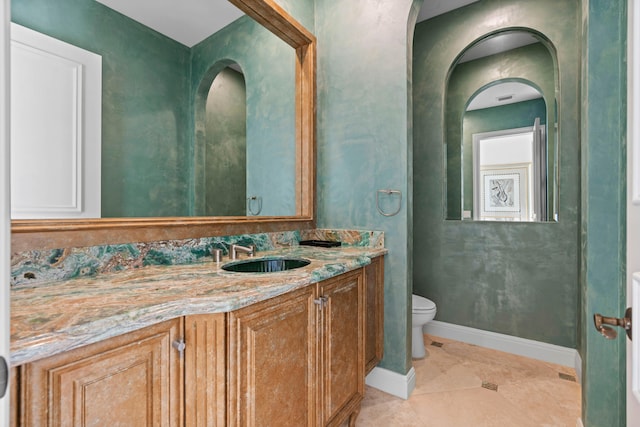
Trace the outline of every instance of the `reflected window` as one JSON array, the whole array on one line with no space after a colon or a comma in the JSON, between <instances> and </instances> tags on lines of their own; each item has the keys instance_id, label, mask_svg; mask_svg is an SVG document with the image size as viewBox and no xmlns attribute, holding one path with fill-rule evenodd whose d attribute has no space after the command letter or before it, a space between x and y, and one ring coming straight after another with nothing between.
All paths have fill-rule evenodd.
<instances>
[{"instance_id":1,"label":"reflected window","mask_svg":"<svg viewBox=\"0 0 640 427\"><path fill-rule=\"evenodd\" d=\"M480 220L532 221L546 220L546 186L539 181L546 175L546 157L544 151L544 126L540 124L540 119L536 118L533 126L529 127L472 134L473 144L473 194L474 198L473 219Z\"/></svg>"}]
</instances>

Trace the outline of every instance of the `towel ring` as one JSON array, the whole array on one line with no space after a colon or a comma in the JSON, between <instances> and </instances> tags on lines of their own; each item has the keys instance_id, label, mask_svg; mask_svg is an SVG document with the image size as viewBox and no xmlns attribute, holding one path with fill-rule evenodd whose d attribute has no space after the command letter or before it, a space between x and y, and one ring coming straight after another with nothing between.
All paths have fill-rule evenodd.
<instances>
[{"instance_id":1,"label":"towel ring","mask_svg":"<svg viewBox=\"0 0 640 427\"><path fill-rule=\"evenodd\" d=\"M379 213L384 216L389 217L397 215L400 211L402 206L402 192L399 190L383 189L379 189L381 190L377 190L376 197L376 206ZM390 213L385 212L380 208L379 199L379 195L382 193L388 196L395 194L399 195L398 208L394 212Z\"/></svg>"},{"instance_id":2,"label":"towel ring","mask_svg":"<svg viewBox=\"0 0 640 427\"><path fill-rule=\"evenodd\" d=\"M260 196L251 196L247 198L247 209L251 215L259 215L262 209L262 197ZM252 208L253 204L256 200L258 204L258 208L256 212L254 212Z\"/></svg>"}]
</instances>

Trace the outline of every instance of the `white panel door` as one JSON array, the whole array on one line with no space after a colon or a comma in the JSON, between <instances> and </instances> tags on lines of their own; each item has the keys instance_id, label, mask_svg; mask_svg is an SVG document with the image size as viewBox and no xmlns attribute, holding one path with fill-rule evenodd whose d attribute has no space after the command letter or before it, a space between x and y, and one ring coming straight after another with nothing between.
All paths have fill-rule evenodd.
<instances>
[{"instance_id":1,"label":"white panel door","mask_svg":"<svg viewBox=\"0 0 640 427\"><path fill-rule=\"evenodd\" d=\"M627 187L627 304L633 308L632 323L632 341L627 340L627 426L639 425L640 419L640 323L638 323L640 308L640 8L636 0L629 0L628 5L629 22L628 27L628 120Z\"/></svg>"},{"instance_id":2,"label":"white panel door","mask_svg":"<svg viewBox=\"0 0 640 427\"><path fill-rule=\"evenodd\" d=\"M9 136L9 45L8 28L10 15L9 10L9 0L2 0L0 8L0 26L3 30L0 34L0 357L7 361L9 360L10 331L9 322L9 285L10 229L10 205ZM9 421L10 395L7 391L0 400L0 426L9 426ZM1 396L5 390L0 390ZM3 382L4 378L0 378L0 382Z\"/></svg>"},{"instance_id":3,"label":"white panel door","mask_svg":"<svg viewBox=\"0 0 640 427\"><path fill-rule=\"evenodd\" d=\"M18 25L11 23L11 138L12 218L91 218L100 217L101 100L101 57L95 54Z\"/></svg>"}]
</instances>

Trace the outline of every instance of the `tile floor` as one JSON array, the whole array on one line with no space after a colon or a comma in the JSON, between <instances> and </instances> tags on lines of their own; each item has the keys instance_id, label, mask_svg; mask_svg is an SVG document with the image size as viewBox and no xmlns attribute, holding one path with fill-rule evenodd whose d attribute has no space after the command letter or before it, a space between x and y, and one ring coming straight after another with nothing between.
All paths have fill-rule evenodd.
<instances>
[{"instance_id":1,"label":"tile floor","mask_svg":"<svg viewBox=\"0 0 640 427\"><path fill-rule=\"evenodd\" d=\"M361 412L355 424L359 427L503 427L576 426L581 410L581 391L573 369L447 339L425 335L426 359L412 361L416 372L416 388L407 401L367 386Z\"/></svg>"}]
</instances>

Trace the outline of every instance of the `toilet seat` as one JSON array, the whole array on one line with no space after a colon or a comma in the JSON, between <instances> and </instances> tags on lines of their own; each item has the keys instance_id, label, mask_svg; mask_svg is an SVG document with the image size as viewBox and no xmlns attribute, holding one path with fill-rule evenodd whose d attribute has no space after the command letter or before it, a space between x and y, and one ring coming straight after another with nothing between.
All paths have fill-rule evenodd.
<instances>
[{"instance_id":1,"label":"toilet seat","mask_svg":"<svg viewBox=\"0 0 640 427\"><path fill-rule=\"evenodd\" d=\"M425 312L430 312L436 310L436 304L432 301L426 298L416 295L412 295L412 312L418 312L416 313Z\"/></svg>"}]
</instances>

